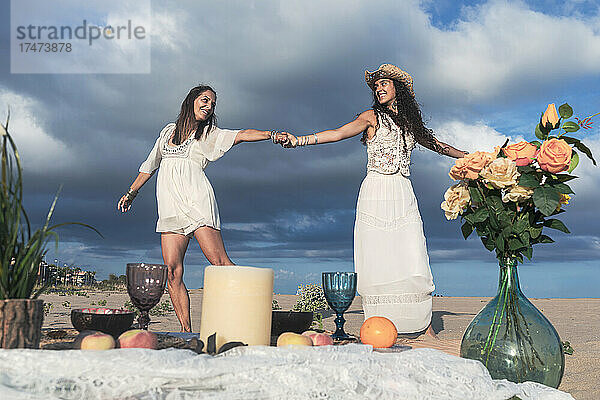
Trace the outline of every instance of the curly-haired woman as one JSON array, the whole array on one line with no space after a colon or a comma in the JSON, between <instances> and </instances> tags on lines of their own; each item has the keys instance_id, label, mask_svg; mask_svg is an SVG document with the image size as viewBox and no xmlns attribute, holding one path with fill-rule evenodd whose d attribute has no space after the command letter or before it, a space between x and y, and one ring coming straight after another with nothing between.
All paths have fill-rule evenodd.
<instances>
[{"instance_id":1,"label":"curly-haired woman","mask_svg":"<svg viewBox=\"0 0 600 400\"><path fill-rule=\"evenodd\" d=\"M433 280L430 268L421 218L409 176L410 156L416 143L441 154L456 158L463 157L466 153L437 140L423 122L419 106L414 96L412 78L408 73L391 64L383 64L374 72L365 71L365 80L373 92L374 100L372 108L359 114L356 119L338 128L298 137L288 134L282 144L285 148L335 142L363 133L361 140L367 147L367 175L362 183L358 197L354 235L354 257L355 269L358 274L358 291L361 295L365 317L384 316L394 323L399 333L411 333L425 331L430 335L436 336L431 327Z\"/></svg>"},{"instance_id":2,"label":"curly-haired woman","mask_svg":"<svg viewBox=\"0 0 600 400\"><path fill-rule=\"evenodd\" d=\"M181 110L176 122L167 124L162 130L146 160L141 164L138 175L128 191L118 202L118 208L123 212L127 212L139 190L159 168L156 189L158 208L158 218L156 231L161 233L161 246L164 263L168 266L168 287L172 302L183 331L191 331L189 296L183 280L183 261L191 236L195 237L208 261L213 265L233 265L226 252L220 231L220 218L213 189L204 171L208 164L218 159L234 145L243 142L251 142L269 139L278 140L276 131L261 131L252 129L238 130L221 129L217 127L214 111L216 106L216 93L210 86L200 85L191 89L181 105Z\"/></svg>"}]
</instances>

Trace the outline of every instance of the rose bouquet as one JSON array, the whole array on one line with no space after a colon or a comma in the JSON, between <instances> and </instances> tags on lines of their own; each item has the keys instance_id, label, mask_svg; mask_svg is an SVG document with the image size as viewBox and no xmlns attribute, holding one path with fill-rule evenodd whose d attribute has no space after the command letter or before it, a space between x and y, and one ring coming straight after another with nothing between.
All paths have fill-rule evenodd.
<instances>
[{"instance_id":1,"label":"rose bouquet","mask_svg":"<svg viewBox=\"0 0 600 400\"><path fill-rule=\"evenodd\" d=\"M479 312L466 330L461 343L461 356L482 361L495 379L508 379L515 382L534 381L558 388L564 369L564 355L560 338L552 325L520 291L516 266L525 257L532 259L534 244L554 242L546 233L547 228L569 233L567 227L558 219L553 217L564 212L563 206L567 204L573 192L567 182L578 177L570 174L578 165L580 151L596 164L591 152L580 140L568 135L582 129L590 129L595 115L586 118L570 120L574 110L567 104L561 105L557 112L554 104L549 104L535 129L536 140L498 146L491 152L477 151L457 160L449 173L450 177L461 182L450 187L446 192L441 206L447 219L456 219L460 215L463 222L461 228L465 240L475 231L488 251L495 251L501 268L497 295Z\"/></svg>"},{"instance_id":2,"label":"rose bouquet","mask_svg":"<svg viewBox=\"0 0 600 400\"><path fill-rule=\"evenodd\" d=\"M461 182L450 187L446 192L441 206L447 219L455 219L460 215L463 222L461 229L465 240L475 231L488 251L496 251L497 258L514 257L522 263L524 256L531 260L534 244L554 242L551 238L543 233L544 227L570 233L566 226L558 219L551 217L564 212L562 206L568 203L573 193L567 182L578 177L569 174L578 166L579 156L575 149L586 155L596 165L590 149L579 140L566 134L591 128L591 119L600 113L583 119L567 120L573 116L573 109L567 104L561 105L557 112L554 104L550 104L542 116L535 129L535 136L542 141L527 141L496 147L493 152L477 151L457 160L449 173L450 177Z\"/></svg>"}]
</instances>

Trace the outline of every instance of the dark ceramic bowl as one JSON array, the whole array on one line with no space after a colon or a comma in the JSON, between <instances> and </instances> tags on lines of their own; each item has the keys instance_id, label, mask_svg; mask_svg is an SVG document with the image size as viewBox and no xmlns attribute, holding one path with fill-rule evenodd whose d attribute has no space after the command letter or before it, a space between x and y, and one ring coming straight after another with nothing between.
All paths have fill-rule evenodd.
<instances>
[{"instance_id":1,"label":"dark ceramic bowl","mask_svg":"<svg viewBox=\"0 0 600 400\"><path fill-rule=\"evenodd\" d=\"M313 320L313 312L302 312L292 311L272 310L272 321L271 336L279 336L281 333L288 332L302 333L310 328Z\"/></svg>"},{"instance_id":2,"label":"dark ceramic bowl","mask_svg":"<svg viewBox=\"0 0 600 400\"><path fill-rule=\"evenodd\" d=\"M100 331L111 335L116 338L122 333L130 329L134 320L135 313L127 310L106 308L102 307L89 307L91 308L73 309L71 312L71 321L75 329L80 332L88 330Z\"/></svg>"}]
</instances>

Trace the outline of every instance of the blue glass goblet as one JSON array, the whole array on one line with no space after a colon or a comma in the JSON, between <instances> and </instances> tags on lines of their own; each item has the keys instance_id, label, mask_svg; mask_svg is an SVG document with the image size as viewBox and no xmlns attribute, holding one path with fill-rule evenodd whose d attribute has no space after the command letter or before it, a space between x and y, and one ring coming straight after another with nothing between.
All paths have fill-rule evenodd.
<instances>
[{"instance_id":1,"label":"blue glass goblet","mask_svg":"<svg viewBox=\"0 0 600 400\"><path fill-rule=\"evenodd\" d=\"M353 272L322 272L322 282L325 297L330 307L336 312L337 316L335 320L336 326L336 330L332 337L335 340L342 340L353 339L343 331L343 326L346 320L343 318L343 314L350 306L355 296L357 280L357 274Z\"/></svg>"}]
</instances>

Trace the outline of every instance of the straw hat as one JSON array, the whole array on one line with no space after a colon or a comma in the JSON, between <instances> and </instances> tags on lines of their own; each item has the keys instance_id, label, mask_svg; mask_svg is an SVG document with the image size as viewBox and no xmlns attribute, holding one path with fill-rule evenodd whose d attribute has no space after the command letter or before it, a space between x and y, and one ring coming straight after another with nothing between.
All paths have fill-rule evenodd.
<instances>
[{"instance_id":1,"label":"straw hat","mask_svg":"<svg viewBox=\"0 0 600 400\"><path fill-rule=\"evenodd\" d=\"M397 80L405 84L410 92L414 98L413 81L411 75L394 65L390 64L383 64L376 70L370 73L367 69L365 72L365 80L369 87L373 90L375 90L374 83L379 79L385 78Z\"/></svg>"}]
</instances>

